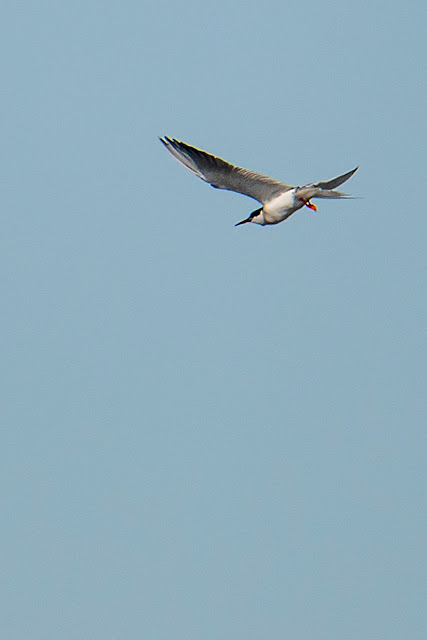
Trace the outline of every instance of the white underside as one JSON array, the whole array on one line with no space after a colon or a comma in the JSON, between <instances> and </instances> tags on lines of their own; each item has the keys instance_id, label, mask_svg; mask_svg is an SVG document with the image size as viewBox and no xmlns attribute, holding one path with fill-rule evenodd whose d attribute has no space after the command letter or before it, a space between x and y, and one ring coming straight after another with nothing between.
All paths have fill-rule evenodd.
<instances>
[{"instance_id":1,"label":"white underside","mask_svg":"<svg viewBox=\"0 0 427 640\"><path fill-rule=\"evenodd\" d=\"M304 203L294 197L296 189L294 189L287 191L279 196L270 201L263 206L264 218L264 224L276 224L284 220L297 210L303 207Z\"/></svg>"}]
</instances>

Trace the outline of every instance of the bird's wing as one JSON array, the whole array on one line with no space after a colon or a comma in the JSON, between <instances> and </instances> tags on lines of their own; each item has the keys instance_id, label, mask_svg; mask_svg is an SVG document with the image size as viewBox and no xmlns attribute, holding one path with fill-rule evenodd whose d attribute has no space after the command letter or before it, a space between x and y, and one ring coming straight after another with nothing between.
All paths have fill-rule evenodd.
<instances>
[{"instance_id":1,"label":"bird's wing","mask_svg":"<svg viewBox=\"0 0 427 640\"><path fill-rule=\"evenodd\" d=\"M350 179L358 169L357 167L347 173L330 180L321 182L311 183L302 187L298 187L297 192L298 195L306 200L313 198L329 198L333 199L342 198L352 198L348 195L339 191L335 191L334 189Z\"/></svg>"},{"instance_id":2,"label":"bird's wing","mask_svg":"<svg viewBox=\"0 0 427 640\"><path fill-rule=\"evenodd\" d=\"M174 139L166 137L160 140L169 152L185 167L202 179L216 188L233 191L250 197L264 204L277 196L294 187L275 180L267 176L253 172L249 170L235 166L218 157Z\"/></svg>"}]
</instances>

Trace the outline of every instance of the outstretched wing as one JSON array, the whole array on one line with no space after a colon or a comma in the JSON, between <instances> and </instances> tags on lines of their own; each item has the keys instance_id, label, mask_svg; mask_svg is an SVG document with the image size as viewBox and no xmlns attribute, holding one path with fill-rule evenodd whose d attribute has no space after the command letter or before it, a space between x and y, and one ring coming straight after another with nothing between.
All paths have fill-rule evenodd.
<instances>
[{"instance_id":1,"label":"outstretched wing","mask_svg":"<svg viewBox=\"0 0 427 640\"><path fill-rule=\"evenodd\" d=\"M216 188L233 191L250 197L263 204L293 187L275 180L267 176L242 168L233 165L220 158L179 141L166 137L159 139L170 153L184 166L200 178Z\"/></svg>"},{"instance_id":2,"label":"outstretched wing","mask_svg":"<svg viewBox=\"0 0 427 640\"><path fill-rule=\"evenodd\" d=\"M336 178L332 178L332 180L327 180L323 182L311 182L297 189L297 194L305 200L310 200L310 198L352 198L347 193L343 193L340 191L334 191L335 187L338 187L351 178L351 176L355 174L359 167L358 167Z\"/></svg>"},{"instance_id":3,"label":"outstretched wing","mask_svg":"<svg viewBox=\"0 0 427 640\"><path fill-rule=\"evenodd\" d=\"M334 190L334 189L350 179L358 169L358 166L356 168L342 175L328 181L323 181L309 184L302 187L298 187L297 192L298 195L306 200L313 198L329 198L333 199L342 198L350 198L353 196Z\"/></svg>"}]
</instances>

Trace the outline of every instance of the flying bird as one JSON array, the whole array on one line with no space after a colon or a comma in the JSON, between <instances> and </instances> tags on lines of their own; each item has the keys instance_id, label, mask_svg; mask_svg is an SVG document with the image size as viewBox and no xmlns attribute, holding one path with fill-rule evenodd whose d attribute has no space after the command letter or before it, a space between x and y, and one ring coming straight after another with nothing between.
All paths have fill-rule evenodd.
<instances>
[{"instance_id":1,"label":"flying bird","mask_svg":"<svg viewBox=\"0 0 427 640\"><path fill-rule=\"evenodd\" d=\"M158 138L166 148L177 161L200 178L215 188L233 191L250 197L258 201L263 206L254 211L245 219L239 222L235 226L250 222L264 226L276 224L286 219L296 211L305 206L316 212L317 208L311 201L312 198L325 198L336 199L353 197L334 189L353 176L358 167L342 175L330 180L310 183L306 185L297 187L277 181L267 176L233 165L220 158L175 139L165 138Z\"/></svg>"}]
</instances>

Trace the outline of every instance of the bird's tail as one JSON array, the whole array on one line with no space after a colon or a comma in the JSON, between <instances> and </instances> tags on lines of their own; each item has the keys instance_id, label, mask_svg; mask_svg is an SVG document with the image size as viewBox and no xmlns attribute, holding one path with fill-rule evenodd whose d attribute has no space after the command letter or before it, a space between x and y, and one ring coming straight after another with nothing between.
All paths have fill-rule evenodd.
<instances>
[{"instance_id":1,"label":"bird's tail","mask_svg":"<svg viewBox=\"0 0 427 640\"><path fill-rule=\"evenodd\" d=\"M354 196L339 191L333 190L316 189L310 197L334 199L343 199L341 198L353 199Z\"/></svg>"}]
</instances>

